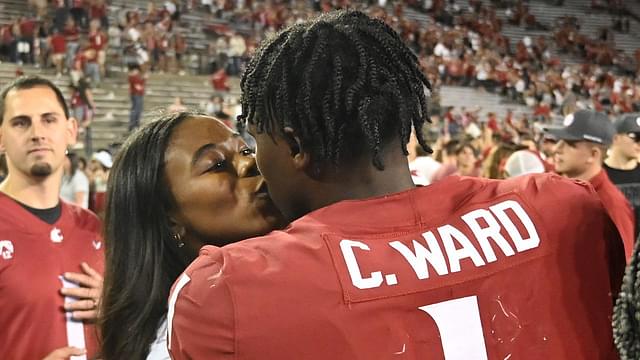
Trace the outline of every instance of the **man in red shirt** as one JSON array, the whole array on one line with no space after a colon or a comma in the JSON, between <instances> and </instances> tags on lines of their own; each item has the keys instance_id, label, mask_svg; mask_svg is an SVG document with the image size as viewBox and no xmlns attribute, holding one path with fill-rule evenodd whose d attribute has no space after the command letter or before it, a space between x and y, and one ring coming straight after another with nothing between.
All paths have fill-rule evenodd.
<instances>
[{"instance_id":1,"label":"man in red shirt","mask_svg":"<svg viewBox=\"0 0 640 360\"><path fill-rule=\"evenodd\" d=\"M615 131L613 124L605 114L589 110L580 110L565 117L564 127L548 129L545 131L559 141L556 146L554 160L556 172L570 178L581 180L592 184L617 228L623 241L627 260L631 257L635 240L635 218L631 205L619 189L612 183L603 167L603 162L606 155L607 148L612 142Z\"/></svg>"},{"instance_id":2,"label":"man in red shirt","mask_svg":"<svg viewBox=\"0 0 640 360\"><path fill-rule=\"evenodd\" d=\"M94 356L97 350L96 329L84 319L95 320L97 301L100 295L103 254L99 220L93 213L60 200L59 196L66 148L75 142L77 127L75 119L68 117L68 111L61 91L46 79L35 77L22 77L7 85L0 94L0 149L6 156L9 174L0 185L0 309L0 326L3 330L0 334L0 353L3 359L41 359L50 354L49 358L60 359L75 355L78 360Z\"/></svg>"},{"instance_id":3,"label":"man in red shirt","mask_svg":"<svg viewBox=\"0 0 640 360\"><path fill-rule=\"evenodd\" d=\"M136 128L140 125L140 118L143 110L143 106L145 90L145 76L141 73L139 64L129 65L129 74L128 78L131 103L131 109L129 123L129 131L130 131Z\"/></svg>"},{"instance_id":4,"label":"man in red shirt","mask_svg":"<svg viewBox=\"0 0 640 360\"><path fill-rule=\"evenodd\" d=\"M56 28L54 28L54 32L50 39L51 46L52 52L51 57L52 61L56 68L58 78L62 75L64 69L66 48L66 40L64 35Z\"/></svg>"},{"instance_id":5,"label":"man in red shirt","mask_svg":"<svg viewBox=\"0 0 640 360\"><path fill-rule=\"evenodd\" d=\"M105 76L105 70L106 52L108 41L108 37L100 27L100 19L94 19L90 21L89 40L89 47L96 52L96 58L95 63L97 64L99 72L95 74L97 74L97 79L94 78L94 84L98 84L96 83L99 82L100 78ZM91 73L92 69L86 72ZM90 64L92 63L90 60Z\"/></svg>"},{"instance_id":6,"label":"man in red shirt","mask_svg":"<svg viewBox=\"0 0 640 360\"><path fill-rule=\"evenodd\" d=\"M552 174L504 181L451 177L426 187L414 188L406 158L406 144L412 128L421 129L427 115L424 86L430 87L412 53L388 25L358 12L335 12L291 27L261 47L242 78L243 119L256 138L258 164L276 204L292 222L287 229L220 248L207 246L176 283L169 300L168 345L173 359L453 359L616 359L609 321L612 307L611 291L616 293L624 265L622 245L614 227L591 187ZM426 148L421 132L417 141Z\"/></svg>"}]
</instances>

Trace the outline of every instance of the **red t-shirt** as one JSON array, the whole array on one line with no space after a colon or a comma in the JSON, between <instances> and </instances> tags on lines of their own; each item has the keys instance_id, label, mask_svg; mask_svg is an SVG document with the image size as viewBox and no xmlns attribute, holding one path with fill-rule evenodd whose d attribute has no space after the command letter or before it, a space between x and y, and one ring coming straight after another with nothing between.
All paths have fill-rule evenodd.
<instances>
[{"instance_id":1,"label":"red t-shirt","mask_svg":"<svg viewBox=\"0 0 640 360\"><path fill-rule=\"evenodd\" d=\"M132 74L128 76L129 86L129 90L131 95L144 95L145 81L144 77L140 74ZM139 90L136 86L137 84L140 88Z\"/></svg>"},{"instance_id":2,"label":"red t-shirt","mask_svg":"<svg viewBox=\"0 0 640 360\"><path fill-rule=\"evenodd\" d=\"M635 227L635 217L632 206L622 192L612 183L604 169L600 173L590 180L590 182L598 194L604 206L617 228L624 243L625 254L628 262L631 258L635 241L634 231Z\"/></svg>"},{"instance_id":3,"label":"red t-shirt","mask_svg":"<svg viewBox=\"0 0 640 360\"><path fill-rule=\"evenodd\" d=\"M35 26L35 22L33 20L27 19L21 22L20 23L20 31L23 36L28 37L33 37L34 33Z\"/></svg>"},{"instance_id":4,"label":"red t-shirt","mask_svg":"<svg viewBox=\"0 0 640 360\"><path fill-rule=\"evenodd\" d=\"M173 360L214 358L219 359L433 359L617 359L611 332L612 296L619 288L625 264L621 240L592 186L551 174L520 177L503 181L453 177L432 185L372 199L340 202L313 212L292 223L287 229L220 248L205 245L196 261L179 277L171 292L168 314L169 348Z\"/></svg>"},{"instance_id":5,"label":"red t-shirt","mask_svg":"<svg viewBox=\"0 0 640 360\"><path fill-rule=\"evenodd\" d=\"M78 28L75 26L71 27L66 27L63 29L63 33L65 37L65 39L69 42L75 42L79 40L80 34Z\"/></svg>"},{"instance_id":6,"label":"red t-shirt","mask_svg":"<svg viewBox=\"0 0 640 360\"><path fill-rule=\"evenodd\" d=\"M67 319L63 307L65 299L58 291L64 286L59 277L65 272L82 272L80 265L84 261L102 274L104 264L104 257L99 220L93 213L62 201L61 218L51 226L33 215L12 199L0 192L0 309L0 328L4 329L0 335L0 353L3 359L41 359L55 349L69 345L71 338L84 341L90 359L97 354L96 328L92 325ZM78 342L71 342L77 346Z\"/></svg>"},{"instance_id":7,"label":"red t-shirt","mask_svg":"<svg viewBox=\"0 0 640 360\"><path fill-rule=\"evenodd\" d=\"M105 3L101 5L91 5L89 10L90 18L93 19L99 19L106 16L107 11Z\"/></svg>"},{"instance_id":8,"label":"red t-shirt","mask_svg":"<svg viewBox=\"0 0 640 360\"><path fill-rule=\"evenodd\" d=\"M54 55L55 54L64 54L66 51L66 41L65 36L59 33L57 34L52 35L51 39L51 43Z\"/></svg>"},{"instance_id":9,"label":"red t-shirt","mask_svg":"<svg viewBox=\"0 0 640 360\"><path fill-rule=\"evenodd\" d=\"M99 51L101 50L106 46L107 42L107 37L103 32L99 31L97 32L89 35L89 43L91 48L97 50L95 51Z\"/></svg>"}]
</instances>

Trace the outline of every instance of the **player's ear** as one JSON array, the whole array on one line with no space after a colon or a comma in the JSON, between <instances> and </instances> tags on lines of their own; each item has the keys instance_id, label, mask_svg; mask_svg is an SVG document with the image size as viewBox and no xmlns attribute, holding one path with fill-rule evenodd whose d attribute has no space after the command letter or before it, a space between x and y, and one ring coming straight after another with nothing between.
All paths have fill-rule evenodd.
<instances>
[{"instance_id":1,"label":"player's ear","mask_svg":"<svg viewBox=\"0 0 640 360\"><path fill-rule=\"evenodd\" d=\"M304 170L310 165L311 161L311 156L305 147L299 135L290 127L285 127L283 130L282 138L286 143L289 149L290 156L291 156L294 167L299 170Z\"/></svg>"},{"instance_id":2,"label":"player's ear","mask_svg":"<svg viewBox=\"0 0 640 360\"><path fill-rule=\"evenodd\" d=\"M69 117L67 121L66 127L67 135L67 145L70 146L75 145L77 141L78 127L78 123L75 117Z\"/></svg>"}]
</instances>

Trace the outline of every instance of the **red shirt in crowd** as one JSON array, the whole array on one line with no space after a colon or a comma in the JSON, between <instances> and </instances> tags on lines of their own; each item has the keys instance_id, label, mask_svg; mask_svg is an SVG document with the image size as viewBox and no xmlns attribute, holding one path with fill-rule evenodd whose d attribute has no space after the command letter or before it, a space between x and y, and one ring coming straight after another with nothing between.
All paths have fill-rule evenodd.
<instances>
[{"instance_id":1,"label":"red shirt in crowd","mask_svg":"<svg viewBox=\"0 0 640 360\"><path fill-rule=\"evenodd\" d=\"M136 73L131 73L128 78L129 84L129 89L130 95L144 95L145 91L145 80L143 76L138 72L134 72Z\"/></svg>"},{"instance_id":2,"label":"red shirt in crowd","mask_svg":"<svg viewBox=\"0 0 640 360\"><path fill-rule=\"evenodd\" d=\"M600 173L590 180L591 183L598 194L604 206L617 228L624 243L625 254L628 262L631 257L635 240L634 232L635 226L635 218L633 210L629 202L622 192L611 182L605 170L601 170Z\"/></svg>"},{"instance_id":3,"label":"red shirt in crowd","mask_svg":"<svg viewBox=\"0 0 640 360\"><path fill-rule=\"evenodd\" d=\"M78 29L76 25L69 27L70 26L65 26L63 33L67 42L76 42L79 40L80 34Z\"/></svg>"},{"instance_id":4,"label":"red shirt in crowd","mask_svg":"<svg viewBox=\"0 0 640 360\"><path fill-rule=\"evenodd\" d=\"M225 70L224 69L220 69L214 73L211 78L211 82L212 86L215 91L228 91L229 89L228 84L227 86L228 76Z\"/></svg>"},{"instance_id":5,"label":"red shirt in crowd","mask_svg":"<svg viewBox=\"0 0 640 360\"><path fill-rule=\"evenodd\" d=\"M64 54L66 51L66 40L64 35L60 33L57 33L51 36L51 42L52 50L54 54Z\"/></svg>"},{"instance_id":6,"label":"red shirt in crowd","mask_svg":"<svg viewBox=\"0 0 640 360\"><path fill-rule=\"evenodd\" d=\"M20 32L22 36L30 38L34 36L35 24L34 20L28 19L24 19L26 20L21 21L19 25L20 27Z\"/></svg>"},{"instance_id":7,"label":"red shirt in crowd","mask_svg":"<svg viewBox=\"0 0 640 360\"><path fill-rule=\"evenodd\" d=\"M93 4L91 5L89 11L89 15L91 19L100 19L106 16L107 12L106 6L104 3L99 5Z\"/></svg>"},{"instance_id":8,"label":"red shirt in crowd","mask_svg":"<svg viewBox=\"0 0 640 360\"><path fill-rule=\"evenodd\" d=\"M70 319L63 309L65 298L58 291L64 286L61 277L65 272L81 272L80 263L85 262L101 273L104 266L104 250L100 233L100 222L94 214L77 206L62 202L61 217L52 225L41 220L5 194L0 193L0 309L0 326L3 330L0 339L0 353L3 359L42 359L49 353L58 348L73 345L87 349L88 358L93 358L97 351L96 330L94 325Z\"/></svg>"},{"instance_id":9,"label":"red shirt in crowd","mask_svg":"<svg viewBox=\"0 0 640 360\"><path fill-rule=\"evenodd\" d=\"M89 43L91 48L96 50L97 51L104 49L107 43L107 36L101 31L97 31L97 32L89 34Z\"/></svg>"},{"instance_id":10,"label":"red shirt in crowd","mask_svg":"<svg viewBox=\"0 0 640 360\"><path fill-rule=\"evenodd\" d=\"M435 184L375 198L339 202L305 215L282 231L221 247L204 246L199 256L177 280L170 295L168 317L168 347L173 360L194 359L396 359L552 359L617 360L611 332L612 294L617 294L625 267L624 254L620 237L592 187L548 173L500 181L472 178L451 177Z\"/></svg>"}]
</instances>

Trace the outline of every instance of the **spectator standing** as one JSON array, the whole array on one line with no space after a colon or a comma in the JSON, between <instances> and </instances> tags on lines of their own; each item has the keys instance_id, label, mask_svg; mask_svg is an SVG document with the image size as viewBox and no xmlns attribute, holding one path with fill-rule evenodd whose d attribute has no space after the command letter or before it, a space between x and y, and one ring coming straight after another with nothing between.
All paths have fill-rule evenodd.
<instances>
[{"instance_id":1,"label":"spectator standing","mask_svg":"<svg viewBox=\"0 0 640 360\"><path fill-rule=\"evenodd\" d=\"M636 227L635 232L635 236L637 239L640 216L640 167L638 163L640 156L640 114L623 114L615 123L616 134L613 138L613 142L608 157L605 161L604 168L612 182L617 186L630 202L634 210Z\"/></svg>"},{"instance_id":2,"label":"spectator standing","mask_svg":"<svg viewBox=\"0 0 640 360\"><path fill-rule=\"evenodd\" d=\"M62 76L63 72L66 72L65 60L67 48L66 45L66 39L60 30L54 28L53 33L50 39L51 55L51 60L54 65L56 69L56 75L59 79Z\"/></svg>"},{"instance_id":3,"label":"spectator standing","mask_svg":"<svg viewBox=\"0 0 640 360\"><path fill-rule=\"evenodd\" d=\"M140 120L143 109L145 90L146 76L141 73L139 65L135 64L129 66L129 74L128 78L131 103L131 109L129 121L129 132L140 126Z\"/></svg>"},{"instance_id":4,"label":"spectator standing","mask_svg":"<svg viewBox=\"0 0 640 360\"><path fill-rule=\"evenodd\" d=\"M231 61L229 65L229 75L234 76L238 75L241 71L243 58L247 50L245 38L240 34L236 32L232 32L229 42L229 53Z\"/></svg>"},{"instance_id":5,"label":"spectator standing","mask_svg":"<svg viewBox=\"0 0 640 360\"><path fill-rule=\"evenodd\" d=\"M89 201L89 181L85 174L78 167L78 156L74 153L68 153L64 163L64 173L61 186L60 196L63 200L80 207L84 209L88 209Z\"/></svg>"},{"instance_id":6,"label":"spectator standing","mask_svg":"<svg viewBox=\"0 0 640 360\"><path fill-rule=\"evenodd\" d=\"M74 143L77 126L75 120L69 117L63 95L58 88L46 79L35 77L20 77L5 87L0 96L1 131L0 146L7 157L9 175L0 185L0 306L3 310L0 314L0 325L4 329L0 335L0 353L6 359L42 359L49 353L53 359L65 359L72 355L95 357L97 348L96 333L92 324L85 320L95 320L97 301L100 295L102 283L103 252L99 220L90 212L60 200L60 191L66 148ZM74 273L81 270L84 274Z\"/></svg>"},{"instance_id":7,"label":"spectator standing","mask_svg":"<svg viewBox=\"0 0 640 360\"><path fill-rule=\"evenodd\" d=\"M106 75L105 60L106 62L106 51L108 44L108 37L100 26L100 22L97 18L90 21L89 32L89 44L90 48L96 51L96 61L98 65L98 80ZM94 80L94 86L97 86L99 84Z\"/></svg>"},{"instance_id":8,"label":"spectator standing","mask_svg":"<svg viewBox=\"0 0 640 360\"><path fill-rule=\"evenodd\" d=\"M75 21L72 17L68 17L64 27L63 34L65 38L67 50L66 53L67 68L72 68L75 57L79 47L80 33Z\"/></svg>"},{"instance_id":9,"label":"spectator standing","mask_svg":"<svg viewBox=\"0 0 640 360\"><path fill-rule=\"evenodd\" d=\"M72 113L74 117L79 123L79 135L83 137L84 150L86 155L89 156L93 153L92 144L92 137L91 124L93 119L93 115L95 111L95 104L89 83L86 78L82 78L74 85L72 83L70 87L72 91L71 102Z\"/></svg>"},{"instance_id":10,"label":"spectator standing","mask_svg":"<svg viewBox=\"0 0 640 360\"><path fill-rule=\"evenodd\" d=\"M624 243L625 254L628 261L632 253L634 241L635 219L630 203L611 181L602 166L607 148L611 144L615 131L614 127L605 114L589 110L580 110L565 117L564 127L560 128L546 129L547 133L559 140L555 150L555 170L566 177L583 180L592 184L617 228Z\"/></svg>"}]
</instances>

